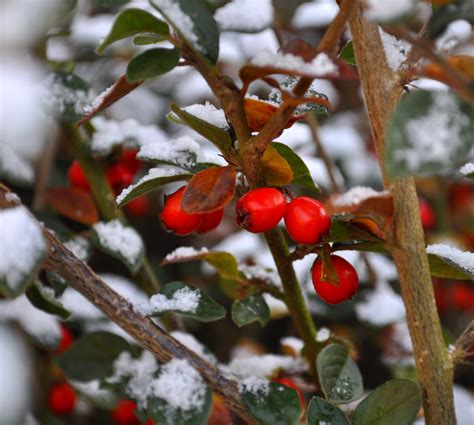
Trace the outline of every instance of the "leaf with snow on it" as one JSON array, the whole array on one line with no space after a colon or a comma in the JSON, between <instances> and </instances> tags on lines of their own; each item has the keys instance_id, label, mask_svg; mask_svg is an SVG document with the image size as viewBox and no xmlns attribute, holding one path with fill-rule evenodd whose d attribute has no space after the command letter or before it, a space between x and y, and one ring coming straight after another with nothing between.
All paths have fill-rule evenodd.
<instances>
[{"instance_id":1,"label":"leaf with snow on it","mask_svg":"<svg viewBox=\"0 0 474 425\"><path fill-rule=\"evenodd\" d=\"M41 310L49 314L52 314L57 316L64 320L67 320L71 314L61 303L55 296L54 290L52 288L44 286L38 281L33 285L29 287L25 294L32 305Z\"/></svg>"},{"instance_id":2,"label":"leaf with snow on it","mask_svg":"<svg viewBox=\"0 0 474 425\"><path fill-rule=\"evenodd\" d=\"M34 279L41 266L41 264L47 254L47 245L43 236L41 227L30 215L24 207L20 206L0 211L0 292L9 297L15 297L21 294L25 289Z\"/></svg>"},{"instance_id":3,"label":"leaf with snow on it","mask_svg":"<svg viewBox=\"0 0 474 425\"><path fill-rule=\"evenodd\" d=\"M24 159L7 144L2 142L0 160L0 180L4 179L22 187L29 187L33 184L35 175L33 167L28 161Z\"/></svg>"},{"instance_id":4,"label":"leaf with snow on it","mask_svg":"<svg viewBox=\"0 0 474 425\"><path fill-rule=\"evenodd\" d=\"M459 169L459 173L464 176L469 178L474 179L474 163L467 163Z\"/></svg>"},{"instance_id":5,"label":"leaf with snow on it","mask_svg":"<svg viewBox=\"0 0 474 425\"><path fill-rule=\"evenodd\" d=\"M372 21L382 23L395 23L404 19L410 17L416 5L416 0L365 0L366 9L363 16Z\"/></svg>"},{"instance_id":6,"label":"leaf with snow on it","mask_svg":"<svg viewBox=\"0 0 474 425\"><path fill-rule=\"evenodd\" d=\"M159 294L153 295L148 302L138 305L137 308L142 314L149 316L157 316L167 312L173 312L203 322L208 322L222 319L226 314L226 310L206 294L199 289L180 282L171 282L164 287Z\"/></svg>"},{"instance_id":7,"label":"leaf with snow on it","mask_svg":"<svg viewBox=\"0 0 474 425\"><path fill-rule=\"evenodd\" d=\"M418 91L405 96L393 114L388 125L387 139L387 150L385 164L387 173L392 177L402 177L414 175L430 175L446 169L452 168L465 159L472 146L472 136L474 132L474 106L465 102L455 94L451 92Z\"/></svg>"},{"instance_id":8,"label":"leaf with snow on it","mask_svg":"<svg viewBox=\"0 0 474 425\"><path fill-rule=\"evenodd\" d=\"M273 20L274 12L271 0L260 0L256 2L253 0L234 0L217 9L214 16L219 26L222 31L232 31L250 33L255 33L260 32L269 27L273 24Z\"/></svg>"},{"instance_id":9,"label":"leaf with snow on it","mask_svg":"<svg viewBox=\"0 0 474 425\"><path fill-rule=\"evenodd\" d=\"M92 229L92 241L99 249L120 260L134 273L139 269L143 261L145 248L141 237L132 227L126 226L116 219L108 222L100 222L94 225Z\"/></svg>"},{"instance_id":10,"label":"leaf with snow on it","mask_svg":"<svg viewBox=\"0 0 474 425\"><path fill-rule=\"evenodd\" d=\"M427 246L426 251L429 257L434 256L461 272L465 276L464 279L470 280L474 280L474 253L462 251L454 247L444 244L435 244ZM458 277L456 278L463 279L463 277Z\"/></svg>"},{"instance_id":11,"label":"leaf with snow on it","mask_svg":"<svg viewBox=\"0 0 474 425\"><path fill-rule=\"evenodd\" d=\"M252 294L244 299L235 301L232 306L232 319L237 326L240 327L258 321L263 328L266 325L270 319L270 312L269 308L261 294Z\"/></svg>"}]
</instances>

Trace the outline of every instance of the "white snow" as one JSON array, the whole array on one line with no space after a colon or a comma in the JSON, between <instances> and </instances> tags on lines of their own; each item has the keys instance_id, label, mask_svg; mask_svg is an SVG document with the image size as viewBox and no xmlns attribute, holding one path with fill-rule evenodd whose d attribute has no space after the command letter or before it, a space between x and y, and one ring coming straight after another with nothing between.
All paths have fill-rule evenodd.
<instances>
[{"instance_id":1,"label":"white snow","mask_svg":"<svg viewBox=\"0 0 474 425\"><path fill-rule=\"evenodd\" d=\"M31 184L34 180L34 171L32 166L29 162L25 160L19 155L8 145L2 141L0 143L0 177L10 178L15 181Z\"/></svg>"},{"instance_id":2,"label":"white snow","mask_svg":"<svg viewBox=\"0 0 474 425\"><path fill-rule=\"evenodd\" d=\"M20 202L20 198L19 197L16 193L12 192L7 192L5 195L5 199L9 202L14 203L18 203Z\"/></svg>"},{"instance_id":3,"label":"white snow","mask_svg":"<svg viewBox=\"0 0 474 425\"><path fill-rule=\"evenodd\" d=\"M168 298L162 294L156 294L151 297L148 303L144 303L138 306L138 310L145 315L150 315L172 310L189 313L195 313L198 307L201 296L200 292L198 290L194 290L188 287L184 287L174 292L172 298Z\"/></svg>"},{"instance_id":4,"label":"white snow","mask_svg":"<svg viewBox=\"0 0 474 425\"><path fill-rule=\"evenodd\" d=\"M461 134L470 124L470 119L460 108L453 94L446 92L437 92L433 94L433 102L427 114L420 117L408 120L405 125L409 145L395 151L393 154L396 160L403 161L410 170L415 170L421 165L436 162L441 164L447 167L451 165L452 157L462 144Z\"/></svg>"},{"instance_id":5,"label":"white snow","mask_svg":"<svg viewBox=\"0 0 474 425\"><path fill-rule=\"evenodd\" d=\"M254 394L260 397L264 397L268 395L269 391L269 382L268 380L256 377L249 377L240 381L239 382L239 392L249 392Z\"/></svg>"},{"instance_id":6,"label":"white snow","mask_svg":"<svg viewBox=\"0 0 474 425\"><path fill-rule=\"evenodd\" d=\"M449 54L455 49L459 46L469 46L469 41L472 36L472 25L466 20L461 19L452 22L447 26L443 34L436 39L436 48L444 53ZM456 51L457 54L462 52Z\"/></svg>"},{"instance_id":7,"label":"white snow","mask_svg":"<svg viewBox=\"0 0 474 425\"><path fill-rule=\"evenodd\" d=\"M474 173L474 163L466 163L465 165L461 167L459 171L460 173L461 174L467 176L473 173Z\"/></svg>"},{"instance_id":8,"label":"white snow","mask_svg":"<svg viewBox=\"0 0 474 425\"><path fill-rule=\"evenodd\" d=\"M379 192L369 187L360 186L356 186L345 193L339 196L334 198L333 205L339 207L348 207L359 204L367 199L388 194L388 191Z\"/></svg>"},{"instance_id":9,"label":"white snow","mask_svg":"<svg viewBox=\"0 0 474 425\"><path fill-rule=\"evenodd\" d=\"M288 347L297 355L299 355L304 347L304 342L299 338L297 338L293 336L289 336L287 337L281 338L280 343L282 347Z\"/></svg>"},{"instance_id":10,"label":"white snow","mask_svg":"<svg viewBox=\"0 0 474 425\"><path fill-rule=\"evenodd\" d=\"M32 273L35 267L45 253L47 247L42 234L42 230L40 226L30 215L24 207L19 206L0 211L0 277L12 291L16 291L22 283L26 276Z\"/></svg>"},{"instance_id":11,"label":"white snow","mask_svg":"<svg viewBox=\"0 0 474 425\"><path fill-rule=\"evenodd\" d=\"M114 395L111 390L105 388L101 388L99 380L95 380L84 382L70 380L69 382L75 390L91 399L95 402L99 404L106 404L110 405L114 400Z\"/></svg>"},{"instance_id":12,"label":"white snow","mask_svg":"<svg viewBox=\"0 0 474 425\"><path fill-rule=\"evenodd\" d=\"M330 338L331 334L330 330L324 326L317 331L316 340L318 342L322 342L326 341Z\"/></svg>"},{"instance_id":13,"label":"white snow","mask_svg":"<svg viewBox=\"0 0 474 425\"><path fill-rule=\"evenodd\" d=\"M93 16L89 16L82 14L76 13L73 21L71 25L71 38L77 42L77 43L91 45L95 47L104 38L105 38L113 24L115 18L113 14L97 14Z\"/></svg>"},{"instance_id":14,"label":"white snow","mask_svg":"<svg viewBox=\"0 0 474 425\"><path fill-rule=\"evenodd\" d=\"M426 247L426 252L448 260L454 263L463 269L471 273L474 273L474 252L465 252L458 249L445 244L433 244Z\"/></svg>"},{"instance_id":15,"label":"white snow","mask_svg":"<svg viewBox=\"0 0 474 425\"><path fill-rule=\"evenodd\" d=\"M269 293L265 293L264 292L263 297L268 306L270 310L271 319L272 318L280 318L288 315L289 311L285 303L281 300L276 298L270 294Z\"/></svg>"},{"instance_id":16,"label":"white snow","mask_svg":"<svg viewBox=\"0 0 474 425\"><path fill-rule=\"evenodd\" d=\"M197 117L202 120L215 126L224 129L230 128L226 119L225 114L223 110L215 107L214 105L209 102L204 103L206 104L195 104L182 108L188 113Z\"/></svg>"},{"instance_id":17,"label":"white snow","mask_svg":"<svg viewBox=\"0 0 474 425\"><path fill-rule=\"evenodd\" d=\"M214 364L216 363L216 359L194 336L188 333L182 331L173 331L169 334L176 339L181 343L204 359Z\"/></svg>"},{"instance_id":18,"label":"white snow","mask_svg":"<svg viewBox=\"0 0 474 425\"><path fill-rule=\"evenodd\" d=\"M91 149L96 153L102 155L107 155L116 147L125 144L130 147L140 147L152 143L163 143L168 140L168 136L155 125L142 125L134 119L129 118L122 121L110 120L101 117L97 117L91 120L96 130L91 141Z\"/></svg>"},{"instance_id":19,"label":"white snow","mask_svg":"<svg viewBox=\"0 0 474 425\"><path fill-rule=\"evenodd\" d=\"M93 228L97 235L101 246L125 258L128 263L135 264L144 250L144 245L140 235L131 227L124 225L117 219L107 222L100 222L95 224Z\"/></svg>"},{"instance_id":20,"label":"white snow","mask_svg":"<svg viewBox=\"0 0 474 425\"><path fill-rule=\"evenodd\" d=\"M93 111L102 104L105 98L106 97L110 94L115 86L115 83L111 85L108 88L103 91L94 99L90 105L86 105L84 108L84 112L87 114Z\"/></svg>"},{"instance_id":21,"label":"white snow","mask_svg":"<svg viewBox=\"0 0 474 425\"><path fill-rule=\"evenodd\" d=\"M75 256L82 261L86 261L89 255L91 247L89 241L85 238L81 236L76 236L71 239L65 242L64 244L68 249L72 251Z\"/></svg>"},{"instance_id":22,"label":"white snow","mask_svg":"<svg viewBox=\"0 0 474 425\"><path fill-rule=\"evenodd\" d=\"M204 247L199 249L192 247L184 247L184 246L176 249L170 253L165 256L164 262L171 262L189 257L193 257L209 253L208 249Z\"/></svg>"},{"instance_id":23,"label":"white snow","mask_svg":"<svg viewBox=\"0 0 474 425\"><path fill-rule=\"evenodd\" d=\"M365 11L365 17L371 20L379 22L388 22L393 21L411 12L415 6L414 0L364 0L367 7Z\"/></svg>"},{"instance_id":24,"label":"white snow","mask_svg":"<svg viewBox=\"0 0 474 425\"><path fill-rule=\"evenodd\" d=\"M290 54L276 53L266 50L261 52L251 60L251 64L262 67L271 67L288 71L293 71L299 74L307 74L319 77L337 74L338 72L338 68L326 53L318 53L311 62L305 62L301 57Z\"/></svg>"},{"instance_id":25,"label":"white snow","mask_svg":"<svg viewBox=\"0 0 474 425\"><path fill-rule=\"evenodd\" d=\"M387 282L383 280L377 282L375 290L368 293L365 300L357 302L355 306L355 311L359 320L367 322L375 326L384 326L388 324L394 323L404 319L406 313L403 301L400 295L396 294Z\"/></svg>"},{"instance_id":26,"label":"white snow","mask_svg":"<svg viewBox=\"0 0 474 425\"><path fill-rule=\"evenodd\" d=\"M238 378L243 379L255 377L258 378L270 378L277 370L281 369L290 374L303 372L307 370L308 366L305 360L301 358L297 358L289 356L276 355L272 354L267 354L263 355L253 355L233 358L227 366L230 372Z\"/></svg>"},{"instance_id":27,"label":"white snow","mask_svg":"<svg viewBox=\"0 0 474 425\"><path fill-rule=\"evenodd\" d=\"M320 0L318 1L308 2L300 5L296 10L291 23L293 28L297 29L316 28L324 27L329 25L338 13L339 8L335 0Z\"/></svg>"},{"instance_id":28,"label":"white snow","mask_svg":"<svg viewBox=\"0 0 474 425\"><path fill-rule=\"evenodd\" d=\"M222 31L241 31L256 32L261 31L272 24L274 12L272 4L272 0L233 0L217 10L215 14L215 18L219 26Z\"/></svg>"},{"instance_id":29,"label":"white snow","mask_svg":"<svg viewBox=\"0 0 474 425\"><path fill-rule=\"evenodd\" d=\"M387 33L379 26L379 30L386 55L388 63L393 70L397 70L400 66L405 60L407 54L410 49L410 44L403 40L398 39L395 37Z\"/></svg>"},{"instance_id":30,"label":"white snow","mask_svg":"<svg viewBox=\"0 0 474 425\"><path fill-rule=\"evenodd\" d=\"M261 266L257 264L254 265L240 264L238 269L245 275L247 279L251 280L254 279L264 281L270 284L273 284L279 287L283 286L282 285L281 280L278 274L275 270L266 268Z\"/></svg>"}]
</instances>

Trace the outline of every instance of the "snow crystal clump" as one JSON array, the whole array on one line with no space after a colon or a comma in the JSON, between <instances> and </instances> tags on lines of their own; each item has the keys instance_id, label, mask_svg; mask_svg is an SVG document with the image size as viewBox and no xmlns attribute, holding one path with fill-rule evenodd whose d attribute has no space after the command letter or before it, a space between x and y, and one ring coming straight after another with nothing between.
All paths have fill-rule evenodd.
<instances>
[{"instance_id":1,"label":"snow crystal clump","mask_svg":"<svg viewBox=\"0 0 474 425\"><path fill-rule=\"evenodd\" d=\"M255 265L239 264L239 270L245 275L247 279L251 280L254 279L264 281L268 283L273 284L280 287L282 286L280 277L276 271L271 269L270 270L266 268L259 265Z\"/></svg>"},{"instance_id":2,"label":"snow crystal clump","mask_svg":"<svg viewBox=\"0 0 474 425\"><path fill-rule=\"evenodd\" d=\"M467 176L474 173L474 163L468 163L463 166L459 169L460 174Z\"/></svg>"},{"instance_id":3,"label":"snow crystal clump","mask_svg":"<svg viewBox=\"0 0 474 425\"><path fill-rule=\"evenodd\" d=\"M395 20L404 15L408 14L414 7L414 0L366 0L364 4L368 5L364 16L371 20L379 22L385 22Z\"/></svg>"},{"instance_id":4,"label":"snow crystal clump","mask_svg":"<svg viewBox=\"0 0 474 425\"><path fill-rule=\"evenodd\" d=\"M410 44L391 35L382 30L380 27L379 30L384 47L388 63L393 70L397 70L400 66L406 59L406 55L410 48Z\"/></svg>"},{"instance_id":5,"label":"snow crystal clump","mask_svg":"<svg viewBox=\"0 0 474 425\"><path fill-rule=\"evenodd\" d=\"M164 260L166 262L171 262L182 259L198 256L209 253L208 249L204 247L200 249L196 249L192 247L179 247L167 255Z\"/></svg>"},{"instance_id":6,"label":"snow crystal clump","mask_svg":"<svg viewBox=\"0 0 474 425\"><path fill-rule=\"evenodd\" d=\"M200 292L187 287L183 287L175 292L171 298L167 298L164 294L156 294L151 297L148 303L141 304L138 308L142 314L147 315L155 314L171 310L175 310L190 313L195 313L199 305L199 301L201 297Z\"/></svg>"},{"instance_id":7,"label":"snow crystal clump","mask_svg":"<svg viewBox=\"0 0 474 425\"><path fill-rule=\"evenodd\" d=\"M197 354L201 357L212 363L216 363L216 358L210 353L206 349L194 336L188 333L180 331L172 331L171 336L178 340L178 341Z\"/></svg>"},{"instance_id":8,"label":"snow crystal clump","mask_svg":"<svg viewBox=\"0 0 474 425\"><path fill-rule=\"evenodd\" d=\"M386 191L382 192L378 192L373 189L369 187L360 186L356 186L351 189L342 195L337 197L333 202L334 206L341 207L351 206L356 205L362 202L371 197L383 195L389 193Z\"/></svg>"},{"instance_id":9,"label":"snow crystal clump","mask_svg":"<svg viewBox=\"0 0 474 425\"><path fill-rule=\"evenodd\" d=\"M269 382L268 380L256 377L250 377L243 380L239 381L239 392L249 392L259 396L264 397L268 395L269 391Z\"/></svg>"},{"instance_id":10,"label":"snow crystal clump","mask_svg":"<svg viewBox=\"0 0 474 425\"><path fill-rule=\"evenodd\" d=\"M215 14L215 18L221 30L226 31L239 31L258 32L272 25L274 12L271 0L233 0L217 10Z\"/></svg>"},{"instance_id":11,"label":"snow crystal clump","mask_svg":"<svg viewBox=\"0 0 474 425\"><path fill-rule=\"evenodd\" d=\"M454 263L463 269L471 273L474 273L474 253L470 252L465 252L451 246L443 244L434 244L430 245L426 248L426 252L448 260Z\"/></svg>"},{"instance_id":12,"label":"snow crystal clump","mask_svg":"<svg viewBox=\"0 0 474 425\"><path fill-rule=\"evenodd\" d=\"M291 350L297 354L301 353L301 351L304 347L304 343L301 339L291 336L287 336L289 337L285 337L280 340L280 344L285 347L285 346L291 348Z\"/></svg>"},{"instance_id":13,"label":"snow crystal clump","mask_svg":"<svg viewBox=\"0 0 474 425\"><path fill-rule=\"evenodd\" d=\"M68 249L72 251L75 256L82 261L86 261L88 257L89 253L89 241L81 236L77 236L65 242L64 244Z\"/></svg>"},{"instance_id":14,"label":"snow crystal clump","mask_svg":"<svg viewBox=\"0 0 474 425\"><path fill-rule=\"evenodd\" d=\"M319 329L316 336L316 341L318 342L322 342L326 341L330 338L331 334L330 330L328 328L324 327L323 327Z\"/></svg>"},{"instance_id":15,"label":"snow crystal clump","mask_svg":"<svg viewBox=\"0 0 474 425\"><path fill-rule=\"evenodd\" d=\"M43 238L42 231L40 225L32 218L24 207L19 206L0 211L0 278L13 292L17 290L27 276L31 273L46 251L46 244Z\"/></svg>"},{"instance_id":16,"label":"snow crystal clump","mask_svg":"<svg viewBox=\"0 0 474 425\"><path fill-rule=\"evenodd\" d=\"M195 116L200 119L208 123L220 128L225 129L229 128L229 124L228 124L223 110L217 108L209 102L204 103L206 104L196 104L188 106L183 109L190 114Z\"/></svg>"},{"instance_id":17,"label":"snow crystal clump","mask_svg":"<svg viewBox=\"0 0 474 425\"><path fill-rule=\"evenodd\" d=\"M276 370L281 369L289 373L299 373L307 370L307 364L304 359L271 354L265 354L267 355L256 356L236 357L227 365L230 372L239 378L243 379L252 377L263 378L270 377Z\"/></svg>"}]
</instances>

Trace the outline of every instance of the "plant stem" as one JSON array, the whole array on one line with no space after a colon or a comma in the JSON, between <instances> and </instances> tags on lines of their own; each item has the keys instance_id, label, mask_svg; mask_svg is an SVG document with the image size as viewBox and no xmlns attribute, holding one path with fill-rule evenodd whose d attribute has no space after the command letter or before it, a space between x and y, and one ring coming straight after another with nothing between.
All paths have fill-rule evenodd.
<instances>
[{"instance_id":1,"label":"plant stem","mask_svg":"<svg viewBox=\"0 0 474 425\"><path fill-rule=\"evenodd\" d=\"M365 100L385 184L392 191L394 202L394 239L391 249L398 272L402 296L406 307L408 326L413 344L416 367L420 384L422 388L423 402L426 423L430 425L451 425L456 423L453 401L452 387L453 367L443 340L441 327L434 299L434 293L428 264L415 184L413 177L391 181L384 173L385 144L384 137L385 127L391 113L395 108L402 91L402 83L387 64L383 46L377 25L364 21L362 7L358 7L349 20L357 63L363 87Z\"/></svg>"}]
</instances>

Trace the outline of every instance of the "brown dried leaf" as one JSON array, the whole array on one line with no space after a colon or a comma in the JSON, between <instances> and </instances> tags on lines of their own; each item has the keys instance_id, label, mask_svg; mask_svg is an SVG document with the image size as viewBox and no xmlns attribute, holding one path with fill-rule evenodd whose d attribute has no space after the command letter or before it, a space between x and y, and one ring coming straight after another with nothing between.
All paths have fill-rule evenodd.
<instances>
[{"instance_id":1,"label":"brown dried leaf","mask_svg":"<svg viewBox=\"0 0 474 425\"><path fill-rule=\"evenodd\" d=\"M278 108L278 106L272 104L264 101L250 98L244 98L244 108L249 126L251 132L259 132L270 118L274 114ZM304 115L299 115L297 116L293 115L288 121L285 126L285 128L291 127L295 122L299 120L304 119Z\"/></svg>"},{"instance_id":2,"label":"brown dried leaf","mask_svg":"<svg viewBox=\"0 0 474 425\"><path fill-rule=\"evenodd\" d=\"M429 63L415 70L415 74L418 76L428 77L455 87L458 83L457 81L453 81L453 78L441 67L437 64L433 63ZM474 80L474 57L466 55L455 55L447 58L447 62L452 68L461 72L467 76L470 80Z\"/></svg>"},{"instance_id":3,"label":"brown dried leaf","mask_svg":"<svg viewBox=\"0 0 474 425\"><path fill-rule=\"evenodd\" d=\"M285 158L284 159L272 145L268 145L261 158L262 167L266 182L271 186L283 186L289 184L293 179L293 173L291 167Z\"/></svg>"},{"instance_id":4,"label":"brown dried leaf","mask_svg":"<svg viewBox=\"0 0 474 425\"><path fill-rule=\"evenodd\" d=\"M354 215L364 215L371 214L392 219L394 211L393 197L390 191L384 191L382 192L378 192L372 196L362 197L358 200L354 201L355 198L350 197L348 200L345 194L340 195L336 194L331 195L325 206L329 214L350 213Z\"/></svg>"},{"instance_id":5,"label":"brown dried leaf","mask_svg":"<svg viewBox=\"0 0 474 425\"><path fill-rule=\"evenodd\" d=\"M90 194L80 189L65 187L55 187L46 189L45 198L50 207L55 210L61 215L74 221L87 225L93 225L99 221L98 211Z\"/></svg>"},{"instance_id":6,"label":"brown dried leaf","mask_svg":"<svg viewBox=\"0 0 474 425\"><path fill-rule=\"evenodd\" d=\"M205 213L224 208L232 199L234 192L237 172L234 166L226 166L224 167L213 167L205 170L198 173L191 179L184 192L182 200L182 207L186 213Z\"/></svg>"}]
</instances>

